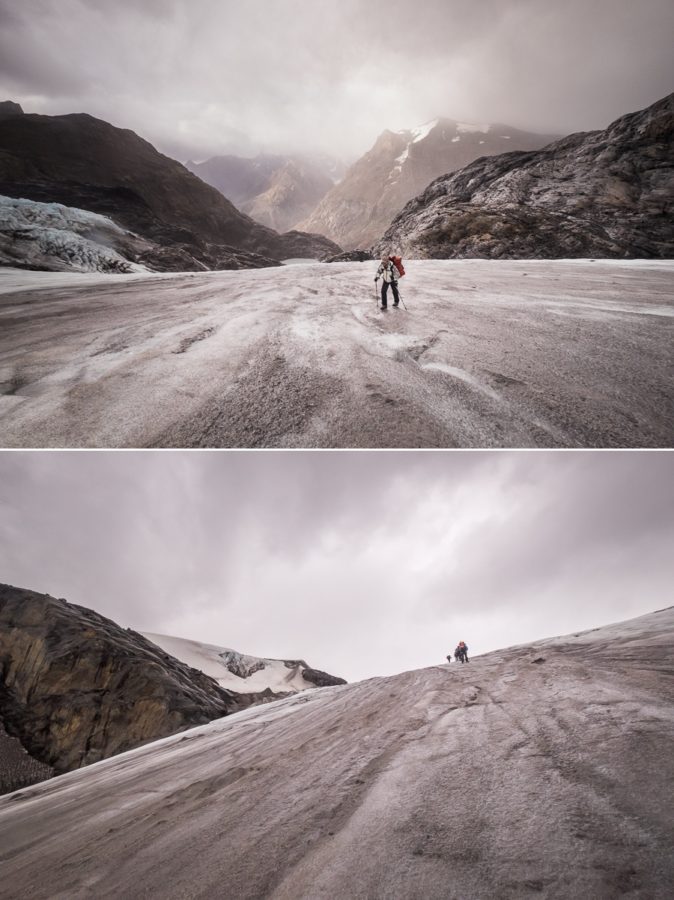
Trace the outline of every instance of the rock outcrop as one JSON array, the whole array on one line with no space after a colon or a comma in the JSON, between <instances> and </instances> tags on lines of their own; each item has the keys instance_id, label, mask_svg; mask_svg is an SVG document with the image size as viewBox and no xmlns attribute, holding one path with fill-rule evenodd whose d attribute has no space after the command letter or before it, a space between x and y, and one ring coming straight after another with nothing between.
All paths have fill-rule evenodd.
<instances>
[{"instance_id":1,"label":"rock outcrop","mask_svg":"<svg viewBox=\"0 0 674 900\"><path fill-rule=\"evenodd\" d=\"M620 118L603 131L574 134L535 152L510 153L478 160L457 173L439 178L404 208L376 245L377 252L392 246L411 258L567 258L590 257L671 258L674 254L672 216L674 209L674 93L646 109Z\"/></svg>"},{"instance_id":2,"label":"rock outcrop","mask_svg":"<svg viewBox=\"0 0 674 900\"><path fill-rule=\"evenodd\" d=\"M220 687L213 679L175 659L137 633L123 628L93 611L50 596L0 584L0 716L9 734L17 738L33 759L53 767L56 773L68 771L195 725L202 724L250 705L251 698L234 694Z\"/></svg>"},{"instance_id":3,"label":"rock outcrop","mask_svg":"<svg viewBox=\"0 0 674 900\"><path fill-rule=\"evenodd\" d=\"M347 262L362 262L373 261L374 257L370 251L356 250L351 250L336 255L324 261L328 263Z\"/></svg>"},{"instance_id":4,"label":"rock outcrop","mask_svg":"<svg viewBox=\"0 0 674 900\"><path fill-rule=\"evenodd\" d=\"M305 666L302 671L302 677L317 687L323 687L339 685L343 685L347 683L344 679L331 675L320 670L313 669Z\"/></svg>"},{"instance_id":5,"label":"rock outcrop","mask_svg":"<svg viewBox=\"0 0 674 900\"><path fill-rule=\"evenodd\" d=\"M24 114L21 105L12 101L2 101L0 104L0 119L11 117Z\"/></svg>"},{"instance_id":6,"label":"rock outcrop","mask_svg":"<svg viewBox=\"0 0 674 900\"><path fill-rule=\"evenodd\" d=\"M131 131L118 128L86 114L51 116L25 114L0 117L0 195L74 207L104 215L120 226L152 242L165 252L152 252L144 262L158 270L219 269L272 264L296 255L314 259L326 254L326 238L294 234L290 240L241 213L222 194ZM329 242L329 256L342 248ZM302 252L298 255L296 245L301 244Z\"/></svg>"},{"instance_id":7,"label":"rock outcrop","mask_svg":"<svg viewBox=\"0 0 674 900\"><path fill-rule=\"evenodd\" d=\"M299 228L326 235L347 250L368 247L380 236L404 205L422 191L435 178L461 168L479 157L503 153L508 150L530 150L542 147L557 137L523 132L506 125L474 125L441 118L416 129L397 132L385 131L370 150L349 169L343 180L328 192L310 216L299 224Z\"/></svg>"}]
</instances>

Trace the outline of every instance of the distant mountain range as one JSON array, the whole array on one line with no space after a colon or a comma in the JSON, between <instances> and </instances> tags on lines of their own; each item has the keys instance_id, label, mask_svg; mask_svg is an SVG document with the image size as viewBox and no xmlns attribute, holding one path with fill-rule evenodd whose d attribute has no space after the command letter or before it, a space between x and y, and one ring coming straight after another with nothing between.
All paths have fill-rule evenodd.
<instances>
[{"instance_id":1,"label":"distant mountain range","mask_svg":"<svg viewBox=\"0 0 674 900\"><path fill-rule=\"evenodd\" d=\"M18 104L5 103L0 106L0 195L63 205L101 214L152 243L140 257L131 260L157 270L193 270L235 268L274 265L289 257L319 258L337 253L341 248L323 237L292 232L284 236L253 221L216 190L175 161L167 157L130 130L121 129L85 114L50 116L24 114Z\"/></svg>"},{"instance_id":2,"label":"distant mountain range","mask_svg":"<svg viewBox=\"0 0 674 900\"><path fill-rule=\"evenodd\" d=\"M251 159L234 156L218 156L201 163L187 162L187 168L206 182L216 188L242 211L259 223L283 232L291 230L303 219L310 215L323 197L334 184L333 179L319 166L304 158L283 156L261 155ZM330 167L327 160L321 160L324 166L334 171L334 164Z\"/></svg>"},{"instance_id":3,"label":"distant mountain range","mask_svg":"<svg viewBox=\"0 0 674 900\"><path fill-rule=\"evenodd\" d=\"M406 205L374 247L378 251L394 247L407 256L417 258L538 258L595 257L670 258L674 256L674 93L645 109L621 117L604 130L571 135L536 151L508 153L478 160L453 174L443 175Z\"/></svg>"},{"instance_id":4,"label":"distant mountain range","mask_svg":"<svg viewBox=\"0 0 674 900\"><path fill-rule=\"evenodd\" d=\"M17 103L0 103L0 222L0 266L109 271L184 271L271 266L291 258L350 260L356 247L376 253L393 247L409 257L557 258L562 257L671 257L674 253L671 223L674 175L672 169L672 94L645 110L622 117L606 129L555 139L497 124L471 124L440 118L413 130L383 132L371 150L349 168L341 182L331 183L339 164L327 157L261 155L252 159L224 155L187 167L161 154L135 134L84 114L51 117L25 114Z\"/></svg>"},{"instance_id":5,"label":"distant mountain range","mask_svg":"<svg viewBox=\"0 0 674 900\"><path fill-rule=\"evenodd\" d=\"M347 250L368 247L380 237L403 206L437 177L462 168L479 157L490 156L513 150L533 150L544 146L557 137L526 132L501 124L477 125L441 118L416 129L396 132L386 131L378 138L374 146L349 169L343 180L326 194L311 215L299 223L297 227L325 235Z\"/></svg>"},{"instance_id":6,"label":"distant mountain range","mask_svg":"<svg viewBox=\"0 0 674 900\"><path fill-rule=\"evenodd\" d=\"M222 681L234 684L234 691L220 683L207 671L211 647L177 639L147 638L90 610L47 595L0 584L0 788L11 790L23 783L78 768L147 742L302 689L344 682L317 670L309 669L304 662L259 660L219 648L220 662L209 661ZM161 646L167 642L181 653L177 658ZM281 669L291 677L285 681Z\"/></svg>"}]
</instances>

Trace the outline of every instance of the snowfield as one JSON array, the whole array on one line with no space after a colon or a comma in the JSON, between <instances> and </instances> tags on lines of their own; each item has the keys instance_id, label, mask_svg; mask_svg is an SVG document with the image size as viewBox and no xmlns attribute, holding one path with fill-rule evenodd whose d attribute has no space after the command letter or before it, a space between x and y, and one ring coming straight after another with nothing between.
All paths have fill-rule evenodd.
<instances>
[{"instance_id":1,"label":"snowfield","mask_svg":"<svg viewBox=\"0 0 674 900\"><path fill-rule=\"evenodd\" d=\"M134 238L105 216L56 203L46 203L0 196L0 265L22 265L30 268L57 271L129 273L147 271L146 267L128 261L113 246L127 237Z\"/></svg>"},{"instance_id":2,"label":"snowfield","mask_svg":"<svg viewBox=\"0 0 674 900\"><path fill-rule=\"evenodd\" d=\"M0 842L3 864L1 898L204 898L299 900L449 900L520 900L527 897L669 900L674 876L674 608L617 625L488 654L462 666L455 663L339 687L312 691L239 713L0 798Z\"/></svg>"},{"instance_id":3,"label":"snowfield","mask_svg":"<svg viewBox=\"0 0 674 900\"><path fill-rule=\"evenodd\" d=\"M402 294L408 309L377 310L373 279L377 263L312 264L248 271L124 276L59 274L0 270L0 447L664 447L672 445L672 400L671 347L674 319L674 261L408 261Z\"/></svg>"},{"instance_id":4,"label":"snowfield","mask_svg":"<svg viewBox=\"0 0 674 900\"><path fill-rule=\"evenodd\" d=\"M176 658L190 666L217 680L221 687L239 693L257 693L269 689L275 693L293 693L313 688L316 686L302 677L303 662L298 661L293 665L286 665L286 661L252 656L229 649L196 641L151 633L143 633L146 638Z\"/></svg>"}]
</instances>

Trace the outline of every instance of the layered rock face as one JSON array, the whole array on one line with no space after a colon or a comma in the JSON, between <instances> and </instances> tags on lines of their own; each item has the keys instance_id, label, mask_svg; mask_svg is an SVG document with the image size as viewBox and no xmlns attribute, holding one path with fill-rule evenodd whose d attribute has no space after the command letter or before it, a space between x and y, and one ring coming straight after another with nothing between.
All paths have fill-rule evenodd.
<instances>
[{"instance_id":1,"label":"layered rock face","mask_svg":"<svg viewBox=\"0 0 674 900\"><path fill-rule=\"evenodd\" d=\"M235 208L220 192L206 184L179 163L163 155L130 130L121 129L85 114L54 116L15 114L0 116L0 195L59 204L105 215L121 226L152 242L157 247L147 258L134 260L161 271L236 268L274 264L293 255L283 236L258 224ZM324 239L303 234L302 256L313 258L333 254L342 249Z\"/></svg>"},{"instance_id":2,"label":"layered rock face","mask_svg":"<svg viewBox=\"0 0 674 900\"><path fill-rule=\"evenodd\" d=\"M623 116L605 130L571 135L535 152L510 153L478 160L455 174L439 178L405 207L374 247L376 253L393 246L409 258L554 258L595 257L670 258L674 255L674 230L671 223L674 206L674 93L642 111Z\"/></svg>"},{"instance_id":3,"label":"layered rock face","mask_svg":"<svg viewBox=\"0 0 674 900\"><path fill-rule=\"evenodd\" d=\"M479 157L498 154L511 150L530 150L542 147L557 137L529 133L499 124L475 125L442 118L415 129L398 132L385 131L378 139L372 149L351 167L342 181L329 191L311 215L299 224L299 228L324 234L348 250L367 247L379 237L404 205L440 175L458 170Z\"/></svg>"},{"instance_id":4,"label":"layered rock face","mask_svg":"<svg viewBox=\"0 0 674 900\"><path fill-rule=\"evenodd\" d=\"M10 735L17 737L32 758L53 767L56 773L68 771L195 725L202 724L248 706L253 698L234 694L220 687L213 679L175 659L137 633L125 629L92 611L46 595L0 584L0 717Z\"/></svg>"},{"instance_id":5,"label":"layered rock face","mask_svg":"<svg viewBox=\"0 0 674 900\"><path fill-rule=\"evenodd\" d=\"M333 185L333 181L316 166L303 159L278 156L261 155L252 159L231 156L215 157L200 164L188 163L187 167L205 181L215 187L241 210L259 223L281 232L286 232L295 228L300 222L311 214L319 202Z\"/></svg>"}]
</instances>

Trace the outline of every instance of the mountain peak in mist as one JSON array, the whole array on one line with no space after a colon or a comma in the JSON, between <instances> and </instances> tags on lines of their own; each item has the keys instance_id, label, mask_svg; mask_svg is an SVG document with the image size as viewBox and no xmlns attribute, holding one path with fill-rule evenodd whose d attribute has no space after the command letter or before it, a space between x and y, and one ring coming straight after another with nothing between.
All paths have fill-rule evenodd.
<instances>
[{"instance_id":1,"label":"mountain peak in mist","mask_svg":"<svg viewBox=\"0 0 674 900\"><path fill-rule=\"evenodd\" d=\"M369 246L381 235L404 205L440 175L458 170L481 156L490 156L513 150L529 150L542 148L556 136L534 134L500 124L473 124L440 117L410 129L382 131L371 149L350 168L342 181L328 192L311 215L297 226L328 236L346 249Z\"/></svg>"}]
</instances>

